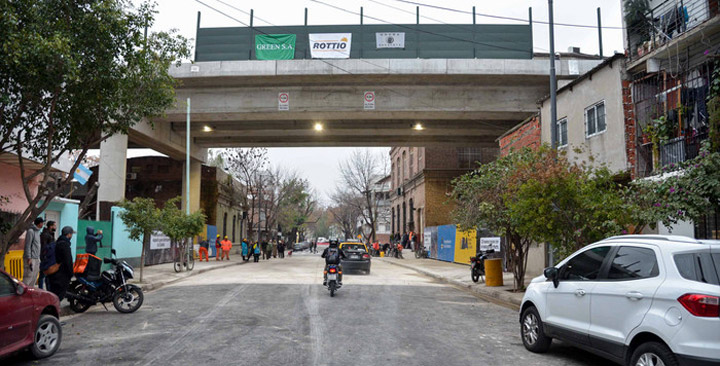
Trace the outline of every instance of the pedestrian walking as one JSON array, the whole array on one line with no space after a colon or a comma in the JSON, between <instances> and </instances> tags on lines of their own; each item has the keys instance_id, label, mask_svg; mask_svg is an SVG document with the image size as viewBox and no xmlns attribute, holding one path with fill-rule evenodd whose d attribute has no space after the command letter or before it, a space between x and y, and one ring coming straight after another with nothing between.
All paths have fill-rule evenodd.
<instances>
[{"instance_id":1,"label":"pedestrian walking","mask_svg":"<svg viewBox=\"0 0 720 366\"><path fill-rule=\"evenodd\" d=\"M204 239L199 242L199 257L201 262L203 260L203 256L205 257L205 261L208 262L209 260L208 256L209 254L209 245L208 240Z\"/></svg>"},{"instance_id":2,"label":"pedestrian walking","mask_svg":"<svg viewBox=\"0 0 720 366\"><path fill-rule=\"evenodd\" d=\"M284 241L280 241L277 248L279 257L282 258L284 258L285 254L285 243Z\"/></svg>"},{"instance_id":3,"label":"pedestrian walking","mask_svg":"<svg viewBox=\"0 0 720 366\"><path fill-rule=\"evenodd\" d=\"M380 255L379 252L380 246L378 241L377 241L372 244L373 249L373 254L374 256L378 256Z\"/></svg>"},{"instance_id":4,"label":"pedestrian walking","mask_svg":"<svg viewBox=\"0 0 720 366\"><path fill-rule=\"evenodd\" d=\"M272 256L273 258L277 258L278 254L278 242L276 241L272 241L272 251L271 249Z\"/></svg>"},{"instance_id":5,"label":"pedestrian walking","mask_svg":"<svg viewBox=\"0 0 720 366\"><path fill-rule=\"evenodd\" d=\"M221 240L221 236L218 234L216 237L215 243L216 251L216 261L218 261L222 259L222 253Z\"/></svg>"},{"instance_id":6,"label":"pedestrian walking","mask_svg":"<svg viewBox=\"0 0 720 366\"><path fill-rule=\"evenodd\" d=\"M270 258L270 245L267 241L263 241L261 245L262 249L262 256L263 260L269 260Z\"/></svg>"},{"instance_id":7,"label":"pedestrian walking","mask_svg":"<svg viewBox=\"0 0 720 366\"><path fill-rule=\"evenodd\" d=\"M44 224L44 219L38 216L30 227L26 232L23 259L24 266L23 275L23 283L31 287L35 286L40 268L41 243L40 232Z\"/></svg>"},{"instance_id":8,"label":"pedestrian walking","mask_svg":"<svg viewBox=\"0 0 720 366\"><path fill-rule=\"evenodd\" d=\"M227 236L226 235L222 241L221 240L222 258L220 259L225 259L230 260L229 255L230 251L232 247L232 242L230 241L229 240Z\"/></svg>"},{"instance_id":9,"label":"pedestrian walking","mask_svg":"<svg viewBox=\"0 0 720 366\"><path fill-rule=\"evenodd\" d=\"M86 228L85 245L85 252L89 254L96 255L98 246L102 247L102 243L103 235L102 230L95 231L94 227L89 226Z\"/></svg>"},{"instance_id":10,"label":"pedestrian walking","mask_svg":"<svg viewBox=\"0 0 720 366\"><path fill-rule=\"evenodd\" d=\"M408 247L409 237L408 233L406 231L402 236L400 243L404 249Z\"/></svg>"},{"instance_id":11,"label":"pedestrian walking","mask_svg":"<svg viewBox=\"0 0 720 366\"><path fill-rule=\"evenodd\" d=\"M256 241L253 245L253 250L254 262L259 262L259 259L261 252L260 246L258 242Z\"/></svg>"},{"instance_id":12,"label":"pedestrian walking","mask_svg":"<svg viewBox=\"0 0 720 366\"><path fill-rule=\"evenodd\" d=\"M246 239L243 239L241 243L241 252L243 261L247 262L249 259L250 255L249 251L250 249L248 243Z\"/></svg>"},{"instance_id":13,"label":"pedestrian walking","mask_svg":"<svg viewBox=\"0 0 720 366\"><path fill-rule=\"evenodd\" d=\"M55 240L56 223L53 221L48 221L45 225L45 227L42 231L40 236L41 246L41 260L46 257L45 253L49 244L54 242ZM50 289L47 285L46 276L42 270L41 270L39 274L38 283L38 287L42 289ZM42 268L43 263L41 263Z\"/></svg>"},{"instance_id":14,"label":"pedestrian walking","mask_svg":"<svg viewBox=\"0 0 720 366\"><path fill-rule=\"evenodd\" d=\"M60 300L63 299L68 288L73 275L73 263L71 245L71 239L74 232L73 228L69 226L66 226L62 229L61 234L55 242L55 260L59 267L55 273L49 275L48 278L50 285L50 291L57 295Z\"/></svg>"},{"instance_id":15,"label":"pedestrian walking","mask_svg":"<svg viewBox=\"0 0 720 366\"><path fill-rule=\"evenodd\" d=\"M409 238L408 242L409 248L412 252L413 251L417 250L416 243L416 236L414 232L414 231L411 230L409 234Z\"/></svg>"}]
</instances>

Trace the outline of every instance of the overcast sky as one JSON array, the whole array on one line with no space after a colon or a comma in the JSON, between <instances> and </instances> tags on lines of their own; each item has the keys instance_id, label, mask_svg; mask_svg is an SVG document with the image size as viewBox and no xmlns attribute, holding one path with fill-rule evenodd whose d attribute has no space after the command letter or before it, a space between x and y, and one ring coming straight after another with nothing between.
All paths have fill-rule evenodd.
<instances>
[{"instance_id":1,"label":"overcast sky","mask_svg":"<svg viewBox=\"0 0 720 366\"><path fill-rule=\"evenodd\" d=\"M201 27L217 27L244 26L238 22L200 3L201 2L245 23L249 23L249 10L254 9L256 26L275 25L302 25L304 21L304 9L308 8L309 25L344 24L359 24L359 16L339 10L311 0L266 0L262 1L242 0L158 0L158 12L153 30L176 29L187 38L194 40L197 20L197 12L202 11ZM539 23L548 20L547 0L505 0L501 1L439 0L411 0L412 2L454 9L458 11L443 10L420 6L421 23L472 23L472 15L468 14L476 5L476 13L524 19L528 19L528 7L533 8L533 42L535 52L548 52L548 25ZM338 163L350 155L352 148L270 148L270 157L273 164L293 168L308 179L324 201L338 182L339 176L336 172ZM603 28L603 41L604 55L609 56L613 51L622 52L622 30L610 28L622 26L620 0L554 0L555 23L597 25L596 7L601 7ZM377 18L389 23L415 23L415 5L396 0L317 0L357 13L362 5L366 16ZM565 51L572 46L580 47L583 53L598 54L598 36L596 28L571 27L557 25L555 29L555 39L556 51ZM477 16L477 24L522 24L522 22ZM382 24L382 21L365 18L365 24ZM389 152L389 148L374 148L384 153ZM132 0L137 4L141 0ZM132 152L133 157L139 152Z\"/></svg>"}]
</instances>

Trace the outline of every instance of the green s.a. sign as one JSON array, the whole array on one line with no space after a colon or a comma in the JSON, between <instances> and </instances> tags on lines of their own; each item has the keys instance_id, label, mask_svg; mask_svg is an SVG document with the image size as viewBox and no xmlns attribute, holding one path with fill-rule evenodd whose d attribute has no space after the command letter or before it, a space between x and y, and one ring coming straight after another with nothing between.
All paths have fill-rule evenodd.
<instances>
[{"instance_id":1,"label":"green s.a. sign","mask_svg":"<svg viewBox=\"0 0 720 366\"><path fill-rule=\"evenodd\" d=\"M296 36L295 34L272 34L268 35L255 35L256 59L259 60L287 60L294 59Z\"/></svg>"}]
</instances>

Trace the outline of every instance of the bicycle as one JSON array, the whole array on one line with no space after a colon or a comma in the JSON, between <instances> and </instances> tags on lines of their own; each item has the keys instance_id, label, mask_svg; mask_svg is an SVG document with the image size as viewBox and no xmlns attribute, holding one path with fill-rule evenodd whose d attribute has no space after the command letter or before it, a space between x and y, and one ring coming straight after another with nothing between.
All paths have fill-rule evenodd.
<instances>
[{"instance_id":1,"label":"bicycle","mask_svg":"<svg viewBox=\"0 0 720 366\"><path fill-rule=\"evenodd\" d=\"M416 248L415 253L415 257L418 259L422 258L426 258L428 257L428 253L425 249L424 246L420 246L419 248Z\"/></svg>"},{"instance_id":2,"label":"bicycle","mask_svg":"<svg viewBox=\"0 0 720 366\"><path fill-rule=\"evenodd\" d=\"M195 262L193 250L191 245L187 245L187 241L185 240L175 246L174 265L174 270L178 273L184 271L193 271Z\"/></svg>"}]
</instances>

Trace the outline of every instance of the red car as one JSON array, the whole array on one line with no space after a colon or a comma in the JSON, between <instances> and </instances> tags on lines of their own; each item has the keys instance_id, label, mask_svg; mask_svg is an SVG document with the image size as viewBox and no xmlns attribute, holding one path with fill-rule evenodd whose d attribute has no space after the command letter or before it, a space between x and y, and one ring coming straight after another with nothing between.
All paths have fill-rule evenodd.
<instances>
[{"instance_id":1,"label":"red car","mask_svg":"<svg viewBox=\"0 0 720 366\"><path fill-rule=\"evenodd\" d=\"M7 356L15 352L28 348L36 358L44 358L53 355L59 348L62 337L62 329L59 320L60 303L58 297L53 293L36 288L32 288L27 286L0 269L0 357Z\"/></svg>"}]
</instances>

